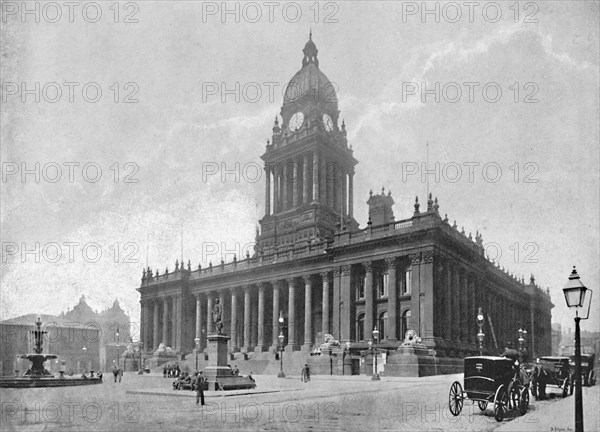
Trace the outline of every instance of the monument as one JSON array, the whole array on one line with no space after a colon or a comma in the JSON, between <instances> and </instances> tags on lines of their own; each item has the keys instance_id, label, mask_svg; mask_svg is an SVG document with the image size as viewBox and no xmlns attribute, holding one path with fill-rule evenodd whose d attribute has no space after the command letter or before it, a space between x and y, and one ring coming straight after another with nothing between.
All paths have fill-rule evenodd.
<instances>
[{"instance_id":1,"label":"monument","mask_svg":"<svg viewBox=\"0 0 600 432\"><path fill-rule=\"evenodd\" d=\"M414 330L408 330L405 334L405 338L402 344L395 351L391 352L387 360L384 371L386 376L417 377L433 375L437 374L436 367L436 360L432 351L422 344L421 339Z\"/></svg>"},{"instance_id":2,"label":"monument","mask_svg":"<svg viewBox=\"0 0 600 432\"><path fill-rule=\"evenodd\" d=\"M212 391L217 390L230 390L256 388L256 384L252 378L246 376L234 375L232 369L227 365L228 355L228 349L227 347L230 337L223 333L222 312L221 306L218 299L217 299L213 308L212 317L217 333L207 336L207 349L209 365L203 370L203 374L208 383L208 390Z\"/></svg>"},{"instance_id":3,"label":"monument","mask_svg":"<svg viewBox=\"0 0 600 432\"><path fill-rule=\"evenodd\" d=\"M97 384L102 383L102 379L98 377L94 377L93 371L90 371L90 377L84 374L79 378L68 378L64 377L64 371L60 371L60 375L57 379L44 367L44 363L48 360L56 359L58 355L50 354L42 354L43 350L43 337L47 332L41 330L42 323L39 317L36 323L36 329L31 331L34 337L35 343L34 353L20 355L20 358L26 359L31 362L31 367L21 376L0 379L0 388L40 387L53 387Z\"/></svg>"}]
</instances>

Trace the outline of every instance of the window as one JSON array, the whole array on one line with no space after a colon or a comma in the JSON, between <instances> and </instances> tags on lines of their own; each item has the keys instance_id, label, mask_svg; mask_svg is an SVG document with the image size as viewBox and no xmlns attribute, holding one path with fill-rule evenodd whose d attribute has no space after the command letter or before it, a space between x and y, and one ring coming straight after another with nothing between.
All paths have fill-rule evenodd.
<instances>
[{"instance_id":1,"label":"window","mask_svg":"<svg viewBox=\"0 0 600 432\"><path fill-rule=\"evenodd\" d=\"M378 322L379 338L380 340L387 339L388 337L387 332L386 334L387 328L387 326L388 314L386 310L379 315Z\"/></svg>"},{"instance_id":2,"label":"window","mask_svg":"<svg viewBox=\"0 0 600 432\"><path fill-rule=\"evenodd\" d=\"M358 278L357 283L357 299L364 299L365 295L365 278L366 277L362 276Z\"/></svg>"},{"instance_id":3,"label":"window","mask_svg":"<svg viewBox=\"0 0 600 432\"><path fill-rule=\"evenodd\" d=\"M405 295L410 294L411 290L411 269L409 268L405 271L404 278L402 289L402 294Z\"/></svg>"},{"instance_id":4,"label":"window","mask_svg":"<svg viewBox=\"0 0 600 432\"><path fill-rule=\"evenodd\" d=\"M380 276L378 280L378 296L381 297L387 297L388 295L388 274L387 273L380 275Z\"/></svg>"},{"instance_id":5,"label":"window","mask_svg":"<svg viewBox=\"0 0 600 432\"><path fill-rule=\"evenodd\" d=\"M360 314L357 319L356 338L359 341L364 340L364 326L365 314Z\"/></svg>"},{"instance_id":6,"label":"window","mask_svg":"<svg viewBox=\"0 0 600 432\"><path fill-rule=\"evenodd\" d=\"M411 311L412 310L408 309L403 312L402 316L401 325L401 330L402 332L401 337L403 340L406 333L411 327Z\"/></svg>"}]
</instances>

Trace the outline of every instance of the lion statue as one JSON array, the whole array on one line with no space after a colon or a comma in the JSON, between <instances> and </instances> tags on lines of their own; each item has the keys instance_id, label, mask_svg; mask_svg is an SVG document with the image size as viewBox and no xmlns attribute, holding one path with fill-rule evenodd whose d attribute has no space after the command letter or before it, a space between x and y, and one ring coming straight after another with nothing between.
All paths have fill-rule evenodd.
<instances>
[{"instance_id":1,"label":"lion statue","mask_svg":"<svg viewBox=\"0 0 600 432\"><path fill-rule=\"evenodd\" d=\"M417 335L416 331L415 331L411 329L411 330L406 331L404 340L402 344L403 346L408 345L421 345L422 343L422 339Z\"/></svg>"}]
</instances>

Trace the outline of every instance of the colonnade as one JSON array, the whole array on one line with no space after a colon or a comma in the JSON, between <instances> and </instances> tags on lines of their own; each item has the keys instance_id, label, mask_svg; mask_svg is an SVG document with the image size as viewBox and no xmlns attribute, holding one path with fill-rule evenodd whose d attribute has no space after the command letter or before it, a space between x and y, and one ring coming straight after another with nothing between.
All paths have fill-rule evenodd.
<instances>
[{"instance_id":1,"label":"colonnade","mask_svg":"<svg viewBox=\"0 0 600 432\"><path fill-rule=\"evenodd\" d=\"M333 208L342 210L342 214L353 217L353 183L354 169L339 164L335 159L329 159L315 150L276 164L266 164L265 169L265 215L276 214L312 202L319 202Z\"/></svg>"}]
</instances>

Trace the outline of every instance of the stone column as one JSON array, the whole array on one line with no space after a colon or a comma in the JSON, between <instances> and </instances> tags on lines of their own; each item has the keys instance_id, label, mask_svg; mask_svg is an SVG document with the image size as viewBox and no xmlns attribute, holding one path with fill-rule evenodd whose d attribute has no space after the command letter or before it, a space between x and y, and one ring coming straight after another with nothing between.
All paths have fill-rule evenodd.
<instances>
[{"instance_id":1,"label":"stone column","mask_svg":"<svg viewBox=\"0 0 600 432\"><path fill-rule=\"evenodd\" d=\"M244 289L244 342L244 348L246 352L249 352L251 348L251 305L250 286L245 286Z\"/></svg>"},{"instance_id":2,"label":"stone column","mask_svg":"<svg viewBox=\"0 0 600 432\"><path fill-rule=\"evenodd\" d=\"M287 279L288 285L289 294L288 301L288 343L286 349L289 351L293 351L297 349L296 336L296 324L295 293L296 283L294 278Z\"/></svg>"},{"instance_id":3,"label":"stone column","mask_svg":"<svg viewBox=\"0 0 600 432\"><path fill-rule=\"evenodd\" d=\"M147 311L147 302L145 301L140 300L140 341L142 341L145 347L147 343L146 338L147 333L146 328L148 324Z\"/></svg>"},{"instance_id":4,"label":"stone column","mask_svg":"<svg viewBox=\"0 0 600 432\"><path fill-rule=\"evenodd\" d=\"M341 277L342 267L334 267L333 276L333 294L332 315L333 319L331 324L332 332L331 334L339 340L341 340L340 332L341 330L341 306L342 302L341 291Z\"/></svg>"},{"instance_id":5,"label":"stone column","mask_svg":"<svg viewBox=\"0 0 600 432\"><path fill-rule=\"evenodd\" d=\"M264 333L265 311L265 284L261 283L259 287L258 306L258 314L257 333L258 331L257 340L257 345L255 349L256 352L262 352L265 346Z\"/></svg>"},{"instance_id":6,"label":"stone column","mask_svg":"<svg viewBox=\"0 0 600 432\"><path fill-rule=\"evenodd\" d=\"M181 353L183 346L182 347L183 324L182 295L178 295L176 298L176 318L174 324L176 331L176 351Z\"/></svg>"},{"instance_id":7,"label":"stone column","mask_svg":"<svg viewBox=\"0 0 600 432\"><path fill-rule=\"evenodd\" d=\"M460 278L460 268L456 262L452 271L452 336L455 340L459 340L460 336L460 327L459 329L460 321Z\"/></svg>"},{"instance_id":8,"label":"stone column","mask_svg":"<svg viewBox=\"0 0 600 432\"><path fill-rule=\"evenodd\" d=\"M199 339L198 349L203 345L202 324L202 306L201 295L199 294L195 294L196 300L196 309L195 332L195 338ZM195 346L195 341L194 344Z\"/></svg>"},{"instance_id":9,"label":"stone column","mask_svg":"<svg viewBox=\"0 0 600 432\"><path fill-rule=\"evenodd\" d=\"M279 287L282 281L272 281L273 292L273 296L272 319L272 347L277 349L278 343L278 336L280 332L279 324L280 302L280 295Z\"/></svg>"},{"instance_id":10,"label":"stone column","mask_svg":"<svg viewBox=\"0 0 600 432\"><path fill-rule=\"evenodd\" d=\"M273 197L273 212L274 214L279 212L280 208L280 169L278 165L273 166L273 186L274 190Z\"/></svg>"},{"instance_id":11,"label":"stone column","mask_svg":"<svg viewBox=\"0 0 600 432\"><path fill-rule=\"evenodd\" d=\"M309 175L309 165L308 154L304 154L303 159L303 188L302 193L303 191L302 203L305 204L309 202L310 182Z\"/></svg>"},{"instance_id":12,"label":"stone column","mask_svg":"<svg viewBox=\"0 0 600 432\"><path fill-rule=\"evenodd\" d=\"M212 312L214 305L214 300L213 293L208 293L207 296L207 336L210 335L214 334L215 331L212 316Z\"/></svg>"},{"instance_id":13,"label":"stone column","mask_svg":"<svg viewBox=\"0 0 600 432\"><path fill-rule=\"evenodd\" d=\"M388 335L387 340L394 342L397 340L397 301L398 297L397 290L397 260L395 257L386 259L386 263L388 270L388 329L387 331Z\"/></svg>"},{"instance_id":14,"label":"stone column","mask_svg":"<svg viewBox=\"0 0 600 432\"><path fill-rule=\"evenodd\" d=\"M284 211L288 209L288 185L289 181L288 174L288 164L287 162L283 164L282 178L282 182L281 186L283 190L282 191L282 201L281 210Z\"/></svg>"},{"instance_id":15,"label":"stone column","mask_svg":"<svg viewBox=\"0 0 600 432\"><path fill-rule=\"evenodd\" d=\"M168 308L169 310L168 302L168 298L166 297L164 298L163 299L163 327L162 338L161 342L165 344L165 347L170 345L168 338Z\"/></svg>"},{"instance_id":16,"label":"stone column","mask_svg":"<svg viewBox=\"0 0 600 432\"><path fill-rule=\"evenodd\" d=\"M312 185L312 201L319 201L320 197L319 196L319 173L320 167L318 151L314 150L313 155L313 162Z\"/></svg>"},{"instance_id":17,"label":"stone column","mask_svg":"<svg viewBox=\"0 0 600 432\"><path fill-rule=\"evenodd\" d=\"M322 272L320 275L322 279L322 329L323 335L330 334L329 307L329 272Z\"/></svg>"},{"instance_id":18,"label":"stone column","mask_svg":"<svg viewBox=\"0 0 600 432\"><path fill-rule=\"evenodd\" d=\"M172 333L171 347L176 350L177 338L178 338L177 331L177 326L176 324L179 318L178 317L177 300L177 296L173 296L171 305L172 307L171 323Z\"/></svg>"},{"instance_id":19,"label":"stone column","mask_svg":"<svg viewBox=\"0 0 600 432\"><path fill-rule=\"evenodd\" d=\"M327 192L328 190L328 182L330 181L328 177L329 176L327 164L327 159L323 156L321 156L319 161L321 170L320 173L320 179L319 186L320 190L319 194L321 203L327 205L329 200Z\"/></svg>"},{"instance_id":20,"label":"stone column","mask_svg":"<svg viewBox=\"0 0 600 432\"><path fill-rule=\"evenodd\" d=\"M373 265L372 261L369 261L362 264L366 272L365 281L365 337L373 331L374 327L373 312L374 314L374 304L373 281Z\"/></svg>"},{"instance_id":21,"label":"stone column","mask_svg":"<svg viewBox=\"0 0 600 432\"><path fill-rule=\"evenodd\" d=\"M341 318L340 337L341 340L351 340L351 330L350 326L353 321L351 318L352 304L353 300L351 296L352 289L351 288L351 265L345 265L341 267L340 290L343 306L340 311Z\"/></svg>"},{"instance_id":22,"label":"stone column","mask_svg":"<svg viewBox=\"0 0 600 432\"><path fill-rule=\"evenodd\" d=\"M304 337L303 350L310 352L312 345L312 284L310 275L304 275L303 279L305 286L305 294L304 327Z\"/></svg>"},{"instance_id":23,"label":"stone column","mask_svg":"<svg viewBox=\"0 0 600 432\"><path fill-rule=\"evenodd\" d=\"M347 178L345 170L341 170L340 172L341 176L341 185L342 211L342 215L347 215Z\"/></svg>"},{"instance_id":24,"label":"stone column","mask_svg":"<svg viewBox=\"0 0 600 432\"><path fill-rule=\"evenodd\" d=\"M326 163L327 175L326 173L327 205L335 208L335 204L334 188L336 179L335 174L336 176L336 165L334 161L329 161Z\"/></svg>"},{"instance_id":25,"label":"stone column","mask_svg":"<svg viewBox=\"0 0 600 432\"><path fill-rule=\"evenodd\" d=\"M348 196L348 214L351 219L353 216L353 177L354 173L355 172L351 171L348 176L348 191L349 189Z\"/></svg>"},{"instance_id":26,"label":"stone column","mask_svg":"<svg viewBox=\"0 0 600 432\"><path fill-rule=\"evenodd\" d=\"M437 293L433 290L438 288L434 286L434 274L435 252L432 250L422 252L422 262L420 267L421 279L421 291L425 295L420 297L420 330L422 339L433 343L436 334L435 330L437 325L436 323L440 318L435 316L434 298Z\"/></svg>"},{"instance_id":27,"label":"stone column","mask_svg":"<svg viewBox=\"0 0 600 432\"><path fill-rule=\"evenodd\" d=\"M292 170L293 168L293 172L292 195L292 205L294 208L298 206L299 202L299 179L298 166L299 164L297 160L294 160Z\"/></svg>"},{"instance_id":28,"label":"stone column","mask_svg":"<svg viewBox=\"0 0 600 432\"><path fill-rule=\"evenodd\" d=\"M231 336L230 343L231 351L235 352L239 351L238 336L238 314L237 297L238 293L237 293L236 289L231 289Z\"/></svg>"},{"instance_id":29,"label":"stone column","mask_svg":"<svg viewBox=\"0 0 600 432\"><path fill-rule=\"evenodd\" d=\"M444 334L444 338L448 340L452 340L452 304L453 300L452 283L452 271L450 261L446 260L444 267L445 271L444 276L444 285L446 301L445 318Z\"/></svg>"},{"instance_id":30,"label":"stone column","mask_svg":"<svg viewBox=\"0 0 600 432\"><path fill-rule=\"evenodd\" d=\"M153 303L154 310L153 323L153 342L152 347L153 351L156 351L160 342L159 329L159 303L158 299L155 299Z\"/></svg>"},{"instance_id":31,"label":"stone column","mask_svg":"<svg viewBox=\"0 0 600 432\"><path fill-rule=\"evenodd\" d=\"M270 167L266 165L264 169L265 171L265 216L267 216L271 214L270 208L271 204L271 200L270 202L271 197L270 180Z\"/></svg>"},{"instance_id":32,"label":"stone column","mask_svg":"<svg viewBox=\"0 0 600 432\"><path fill-rule=\"evenodd\" d=\"M422 337L420 325L421 323L421 298L420 294L422 289L421 272L421 253L410 254L411 266L411 328L416 331L419 336Z\"/></svg>"}]
</instances>

